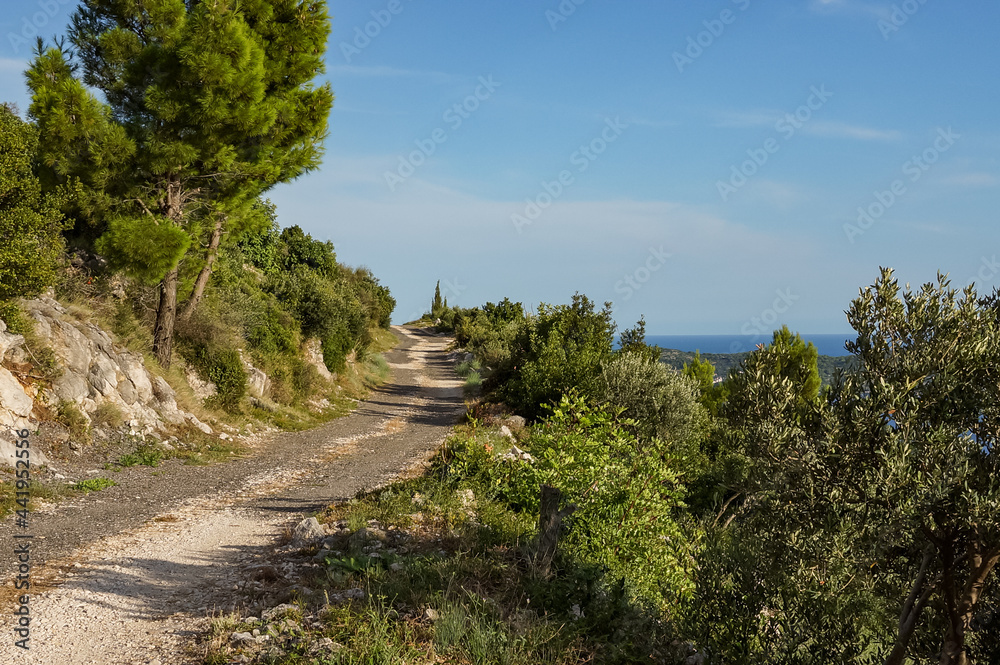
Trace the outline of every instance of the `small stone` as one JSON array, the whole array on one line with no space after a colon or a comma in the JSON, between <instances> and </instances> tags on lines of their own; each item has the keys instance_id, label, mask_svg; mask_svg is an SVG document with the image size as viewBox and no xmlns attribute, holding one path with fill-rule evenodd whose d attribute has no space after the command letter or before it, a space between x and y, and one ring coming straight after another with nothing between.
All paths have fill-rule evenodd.
<instances>
[{"instance_id":1,"label":"small stone","mask_svg":"<svg viewBox=\"0 0 1000 665\"><path fill-rule=\"evenodd\" d=\"M436 610L432 608L427 608L424 612L424 616L427 620L432 621L437 621L440 617L440 613Z\"/></svg>"},{"instance_id":2,"label":"small stone","mask_svg":"<svg viewBox=\"0 0 1000 665\"><path fill-rule=\"evenodd\" d=\"M237 645L251 644L256 642L255 636L250 633L246 632L242 632L238 633L235 633L231 636L230 641Z\"/></svg>"},{"instance_id":3,"label":"small stone","mask_svg":"<svg viewBox=\"0 0 1000 665\"><path fill-rule=\"evenodd\" d=\"M311 544L315 541L320 540L326 536L326 532L315 517L305 519L295 527L290 545L294 547L305 547Z\"/></svg>"}]
</instances>

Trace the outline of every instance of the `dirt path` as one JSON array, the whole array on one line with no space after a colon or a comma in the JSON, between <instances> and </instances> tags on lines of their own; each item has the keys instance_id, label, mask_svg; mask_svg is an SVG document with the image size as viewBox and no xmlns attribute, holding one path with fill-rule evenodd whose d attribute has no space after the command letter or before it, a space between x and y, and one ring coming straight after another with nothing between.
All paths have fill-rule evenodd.
<instances>
[{"instance_id":1,"label":"dirt path","mask_svg":"<svg viewBox=\"0 0 1000 665\"><path fill-rule=\"evenodd\" d=\"M60 506L55 512L32 516L32 578L55 587L31 597L30 650L15 647L14 626L7 606L0 643L0 662L58 665L198 663L192 652L192 637L204 629L210 611L231 608L246 580L246 569L272 552L281 532L304 515L387 482L423 461L436 449L462 410L461 382L455 378L443 351L447 340L417 330L396 328L401 344L386 355L393 372L391 380L348 416L308 432L273 435L246 458L204 468L170 464L155 469L131 468L115 476L118 486ZM0 574L11 589L15 546L12 522L7 522L0 533Z\"/></svg>"}]
</instances>

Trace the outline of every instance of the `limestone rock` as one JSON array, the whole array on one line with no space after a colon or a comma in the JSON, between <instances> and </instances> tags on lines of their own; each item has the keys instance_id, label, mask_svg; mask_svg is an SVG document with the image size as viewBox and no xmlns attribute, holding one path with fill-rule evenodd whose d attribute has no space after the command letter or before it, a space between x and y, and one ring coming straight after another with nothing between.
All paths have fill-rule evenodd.
<instances>
[{"instance_id":1,"label":"limestone rock","mask_svg":"<svg viewBox=\"0 0 1000 665\"><path fill-rule=\"evenodd\" d=\"M304 351L304 357L307 362L313 365L324 379L333 380L337 377L329 371L324 362L320 339L314 338L307 340Z\"/></svg>"},{"instance_id":2,"label":"limestone rock","mask_svg":"<svg viewBox=\"0 0 1000 665\"><path fill-rule=\"evenodd\" d=\"M502 421L504 425L514 432L517 432L526 426L526 420L524 417L517 415L513 415L506 418Z\"/></svg>"},{"instance_id":3,"label":"limestone rock","mask_svg":"<svg viewBox=\"0 0 1000 665\"><path fill-rule=\"evenodd\" d=\"M202 380L194 370L190 367L186 369L186 378L196 398L203 400L213 397L217 394L217 386L212 382Z\"/></svg>"},{"instance_id":4,"label":"limestone rock","mask_svg":"<svg viewBox=\"0 0 1000 665\"><path fill-rule=\"evenodd\" d=\"M88 396L90 391L90 387L86 379L79 374L66 371L54 381L52 387L53 392L59 400L71 402L78 402Z\"/></svg>"},{"instance_id":5,"label":"limestone rock","mask_svg":"<svg viewBox=\"0 0 1000 665\"><path fill-rule=\"evenodd\" d=\"M153 388L151 383L141 355L131 353L120 356L119 362L119 366L126 376L133 384L137 394L138 400L144 403L150 403L153 399Z\"/></svg>"},{"instance_id":6,"label":"limestone rock","mask_svg":"<svg viewBox=\"0 0 1000 665\"><path fill-rule=\"evenodd\" d=\"M6 409L16 416L23 418L29 417L34 405L32 398L28 396L16 378L7 369L0 367L0 408Z\"/></svg>"},{"instance_id":7,"label":"limestone rock","mask_svg":"<svg viewBox=\"0 0 1000 665\"><path fill-rule=\"evenodd\" d=\"M13 467L16 463L18 449L13 438L5 433L0 438L0 464L5 464ZM50 462L42 451L36 448L32 447L28 449L30 454L29 461L31 467L46 465ZM29 436L29 442L33 439Z\"/></svg>"},{"instance_id":8,"label":"limestone rock","mask_svg":"<svg viewBox=\"0 0 1000 665\"><path fill-rule=\"evenodd\" d=\"M24 343L24 337L20 335L16 335L6 332L7 328L5 322L0 319L0 362L4 359L8 352L20 348Z\"/></svg>"},{"instance_id":9,"label":"limestone rock","mask_svg":"<svg viewBox=\"0 0 1000 665\"><path fill-rule=\"evenodd\" d=\"M464 489L456 492L456 497L458 498L460 505L463 509L468 509L475 506L475 495L473 489Z\"/></svg>"},{"instance_id":10,"label":"limestone rock","mask_svg":"<svg viewBox=\"0 0 1000 665\"><path fill-rule=\"evenodd\" d=\"M326 535L325 531L315 517L302 520L295 528L293 532L291 544L294 547L305 547L311 544L315 541L323 539Z\"/></svg>"}]
</instances>

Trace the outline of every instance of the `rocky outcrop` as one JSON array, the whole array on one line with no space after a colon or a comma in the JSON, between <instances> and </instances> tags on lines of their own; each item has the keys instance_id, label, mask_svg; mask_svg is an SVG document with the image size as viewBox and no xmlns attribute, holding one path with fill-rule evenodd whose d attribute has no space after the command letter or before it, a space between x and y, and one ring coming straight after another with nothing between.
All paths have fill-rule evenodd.
<instances>
[{"instance_id":1,"label":"rocky outcrop","mask_svg":"<svg viewBox=\"0 0 1000 665\"><path fill-rule=\"evenodd\" d=\"M164 379L146 370L143 356L116 345L110 335L95 325L73 319L58 302L48 297L22 302L22 310L34 321L36 333L53 352L59 373L48 386L41 383L23 383L8 369L0 367L0 426L37 430L37 405L56 408L61 403L74 403L87 419L102 405L110 403L118 407L127 423L137 432L148 434L166 425L192 425L207 433L213 431L195 416L178 408L174 391ZM12 367L28 360L23 337L7 333L5 324L0 320L0 361ZM0 454L0 463L7 461Z\"/></svg>"},{"instance_id":2,"label":"rocky outcrop","mask_svg":"<svg viewBox=\"0 0 1000 665\"><path fill-rule=\"evenodd\" d=\"M324 362L320 339L312 338L306 341L304 349L304 356L305 360L316 368L321 377L328 380L336 380L336 375L330 372Z\"/></svg>"}]
</instances>

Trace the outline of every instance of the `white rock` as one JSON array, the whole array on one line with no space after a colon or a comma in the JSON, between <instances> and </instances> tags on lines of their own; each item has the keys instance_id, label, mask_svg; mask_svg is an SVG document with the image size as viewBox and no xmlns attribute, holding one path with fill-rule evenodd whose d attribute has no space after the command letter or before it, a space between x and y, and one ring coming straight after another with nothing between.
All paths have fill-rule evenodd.
<instances>
[{"instance_id":1,"label":"white rock","mask_svg":"<svg viewBox=\"0 0 1000 665\"><path fill-rule=\"evenodd\" d=\"M12 467L16 465L18 449L13 439L4 436L0 438L0 464L5 464ZM29 464L34 467L48 464L48 459L41 450L33 447L27 449L30 453ZM30 435L28 441L32 441Z\"/></svg>"},{"instance_id":2,"label":"white rock","mask_svg":"<svg viewBox=\"0 0 1000 665\"><path fill-rule=\"evenodd\" d=\"M90 387L86 379L82 376L72 371L64 371L60 376L53 381L52 387L52 391L59 400L71 402L78 402L86 397L90 394Z\"/></svg>"},{"instance_id":3,"label":"white rock","mask_svg":"<svg viewBox=\"0 0 1000 665\"><path fill-rule=\"evenodd\" d=\"M326 534L322 526L315 517L302 520L295 528L292 535L292 540L290 544L294 547L305 547L313 542L324 538Z\"/></svg>"},{"instance_id":4,"label":"white rock","mask_svg":"<svg viewBox=\"0 0 1000 665\"><path fill-rule=\"evenodd\" d=\"M145 368L142 356L137 354L123 354L119 360L119 366L134 386L137 394L138 400L145 404L153 401L153 388L149 378L148 372Z\"/></svg>"},{"instance_id":5,"label":"white rock","mask_svg":"<svg viewBox=\"0 0 1000 665\"><path fill-rule=\"evenodd\" d=\"M304 359L315 367L321 376L328 380L333 380L337 377L329 371L324 362L320 340L316 338L308 339L304 348Z\"/></svg>"},{"instance_id":6,"label":"white rock","mask_svg":"<svg viewBox=\"0 0 1000 665\"><path fill-rule=\"evenodd\" d=\"M67 371L84 376L89 370L92 360L91 342L71 324L57 319L52 327L53 333L49 340L54 352L64 361L64 366Z\"/></svg>"},{"instance_id":7,"label":"white rock","mask_svg":"<svg viewBox=\"0 0 1000 665\"><path fill-rule=\"evenodd\" d=\"M504 437L515 441L515 437L511 430L507 425L502 425L499 431L499 434Z\"/></svg>"},{"instance_id":8,"label":"white rock","mask_svg":"<svg viewBox=\"0 0 1000 665\"><path fill-rule=\"evenodd\" d=\"M21 385L7 369L0 367L0 408L8 410L16 416L24 418L29 416L33 407L33 400L26 393Z\"/></svg>"},{"instance_id":9,"label":"white rock","mask_svg":"<svg viewBox=\"0 0 1000 665\"><path fill-rule=\"evenodd\" d=\"M0 362L4 359L8 352L14 349L21 347L24 343L24 337L20 335L14 335L6 332L6 324L0 319Z\"/></svg>"}]
</instances>

